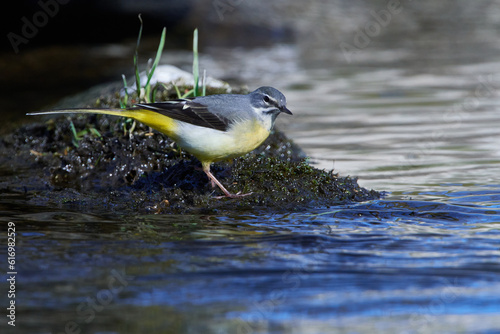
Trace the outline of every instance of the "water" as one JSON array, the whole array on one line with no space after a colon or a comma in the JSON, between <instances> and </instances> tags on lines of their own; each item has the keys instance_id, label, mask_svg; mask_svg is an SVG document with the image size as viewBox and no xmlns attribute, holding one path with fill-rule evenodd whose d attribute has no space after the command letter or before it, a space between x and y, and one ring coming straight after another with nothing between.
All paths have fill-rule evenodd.
<instances>
[{"instance_id":1,"label":"water","mask_svg":"<svg viewBox=\"0 0 500 334\"><path fill-rule=\"evenodd\" d=\"M16 223L17 296L16 332L37 333L79 332L86 333L500 333L500 264L500 184L498 180L500 156L500 115L498 102L500 63L492 58L455 62L409 63L407 53L384 51L372 47L374 63L316 68L301 65L295 47L281 46L252 52L243 50L214 50L201 61L217 77L225 67L242 70L264 58L271 61L258 69L237 74L252 87L264 83L282 88L294 113L293 119L280 118L279 127L304 148L318 168L334 169L341 174L359 176L361 185L387 192L386 198L376 201L325 208L303 213L264 215L254 212L204 216L138 215L131 213L118 217L105 212L72 212L69 207L29 207L30 191L26 194L3 187L0 196L1 221ZM0 183L14 176L3 172ZM5 281L1 285L2 296L9 289ZM390 63L377 61L383 58L392 59Z\"/></svg>"},{"instance_id":2,"label":"water","mask_svg":"<svg viewBox=\"0 0 500 334\"><path fill-rule=\"evenodd\" d=\"M84 332L133 333L137 332L206 333L373 333L452 333L461 332L492 333L500 330L500 304L497 297L499 289L500 185L497 180L500 136L496 85L489 96L474 97L482 76L487 78L498 63L457 66L427 75L389 68L372 70L361 68L347 76L340 73L309 70L290 76L287 93L290 108L296 113L293 120L280 126L304 148L320 168L333 168L341 174L359 175L361 185L390 192L386 198L372 202L346 205L297 214L263 216L256 213L235 214L227 216L112 216L103 212L83 213L51 208L27 208L25 195L4 190L2 194L2 222L15 221L17 234L17 328L30 333L57 333L80 329ZM475 99L470 107L464 104L470 98ZM295 88L300 82L307 87Z\"/></svg>"},{"instance_id":3,"label":"water","mask_svg":"<svg viewBox=\"0 0 500 334\"><path fill-rule=\"evenodd\" d=\"M11 215L7 219L16 222L18 257L18 323L27 332L64 332L65 325L74 323L86 332L158 332L166 329L170 332L292 333L321 332L333 327L338 332L426 333L467 331L484 332L500 328L498 314L499 264L500 211L493 205L477 205L462 201L453 204L452 194L449 202L384 200L344 206L300 214L267 216L256 215L219 217L138 216L116 217L56 211ZM481 196L486 203L499 202L499 187L483 190L480 195L468 191L469 196Z\"/></svg>"},{"instance_id":4,"label":"water","mask_svg":"<svg viewBox=\"0 0 500 334\"><path fill-rule=\"evenodd\" d=\"M310 108L304 132L298 125L298 135L296 139L314 157L318 157L319 166L359 175L365 185L390 191L394 194L404 192L418 196L424 188L442 192L463 190L463 185L467 184L467 189L497 184L498 166L500 155L500 131L496 125L499 124L497 76L479 69L490 69L498 64L480 64L476 73L468 73L468 66L453 66L454 74L408 74L401 70L388 70L365 71L356 75L348 81L342 78L338 85L334 82L335 90L323 93L320 101ZM302 110L307 108L306 95L314 93L314 87L296 100ZM426 200L431 195L426 191ZM456 74L461 70L466 74ZM310 125L314 132L308 130Z\"/></svg>"}]
</instances>

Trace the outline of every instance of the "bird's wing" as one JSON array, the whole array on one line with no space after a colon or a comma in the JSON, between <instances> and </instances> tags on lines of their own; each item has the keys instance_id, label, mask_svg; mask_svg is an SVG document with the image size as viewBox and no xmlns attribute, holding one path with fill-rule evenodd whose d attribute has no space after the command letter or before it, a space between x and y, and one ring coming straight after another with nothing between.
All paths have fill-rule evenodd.
<instances>
[{"instance_id":1,"label":"bird's wing","mask_svg":"<svg viewBox=\"0 0 500 334\"><path fill-rule=\"evenodd\" d=\"M177 99L179 100L174 100L156 103L139 104L135 105L139 108L153 111L174 119L184 122L203 127L215 129L221 131L226 131L231 123L228 119L216 114L212 113L206 105L187 99Z\"/></svg>"}]
</instances>

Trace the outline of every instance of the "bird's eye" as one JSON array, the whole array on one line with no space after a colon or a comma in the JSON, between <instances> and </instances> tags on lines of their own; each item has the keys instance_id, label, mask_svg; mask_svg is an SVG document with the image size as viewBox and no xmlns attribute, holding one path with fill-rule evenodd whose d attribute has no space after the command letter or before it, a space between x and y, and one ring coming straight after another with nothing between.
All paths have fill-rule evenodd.
<instances>
[{"instance_id":1,"label":"bird's eye","mask_svg":"<svg viewBox=\"0 0 500 334\"><path fill-rule=\"evenodd\" d=\"M263 99L265 101L263 102L269 103L270 101L270 99L266 94Z\"/></svg>"}]
</instances>

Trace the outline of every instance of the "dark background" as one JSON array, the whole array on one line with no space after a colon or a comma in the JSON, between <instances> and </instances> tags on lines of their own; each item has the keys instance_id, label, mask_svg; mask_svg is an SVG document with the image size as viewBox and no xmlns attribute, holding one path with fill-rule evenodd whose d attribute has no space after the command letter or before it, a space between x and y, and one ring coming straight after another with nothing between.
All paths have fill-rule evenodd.
<instances>
[{"instance_id":1,"label":"dark background","mask_svg":"<svg viewBox=\"0 0 500 334\"><path fill-rule=\"evenodd\" d=\"M258 22L242 21L235 25L234 14L242 4L237 1L169 1L127 1L115 0L103 1L71 0L60 3L54 0L12 2L3 13L0 22L3 40L0 46L0 102L3 106L1 115L10 120L17 119L26 112L49 106L65 96L76 93L98 84L113 81L120 81L122 73L129 77L133 74L133 55L140 25L137 14L141 14L144 24L139 56L141 65L145 64L149 58L154 57L163 27L167 27L166 50L179 49L191 50L193 30L198 27L200 51L207 46L240 46L249 47L291 41L291 34L288 29L274 25L264 26ZM12 45L17 38L24 39L20 44Z\"/></svg>"},{"instance_id":2,"label":"dark background","mask_svg":"<svg viewBox=\"0 0 500 334\"><path fill-rule=\"evenodd\" d=\"M342 67L391 65L391 60L384 57L384 50L400 50L402 61L397 62L409 70L426 72L430 65L476 62L498 56L500 42L500 3L493 0L468 1L462 0L422 1L400 0L367 0L297 1L191 0L178 1L168 0L133 1L129 0L69 0L64 5L54 0L29 0L5 3L0 23L3 38L0 44L0 100L3 119L17 119L29 111L50 107L61 98L87 89L100 83L121 81L121 73L129 77L133 75L133 55L139 29L138 13L142 14L144 29L139 54L140 65L144 66L149 58L154 57L163 27L167 28L165 52L191 49L193 28L199 28L199 44L201 52L209 52L210 47L252 48L283 44L293 44L298 50L300 66L307 68L315 67L324 70ZM351 62L347 62L338 44L345 41L352 45L359 30L375 20L372 13L387 10L390 1L397 1L402 11L392 16L390 21ZM13 33L21 36L26 20L32 23L35 17L42 18L48 18L26 44L19 44L17 53L8 38ZM52 8L54 15L44 14L44 7Z\"/></svg>"}]
</instances>

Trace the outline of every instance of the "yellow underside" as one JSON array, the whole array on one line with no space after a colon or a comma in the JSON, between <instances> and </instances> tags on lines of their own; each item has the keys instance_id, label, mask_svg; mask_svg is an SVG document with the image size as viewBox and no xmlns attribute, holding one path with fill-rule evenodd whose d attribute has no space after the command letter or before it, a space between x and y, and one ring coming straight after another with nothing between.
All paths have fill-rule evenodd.
<instances>
[{"instance_id":1,"label":"yellow underside","mask_svg":"<svg viewBox=\"0 0 500 334\"><path fill-rule=\"evenodd\" d=\"M269 136L269 131L257 120L235 123L225 132L181 122L160 114L146 110L140 112L134 111L133 118L163 133L179 144L179 146L192 154L196 157L205 165L218 161L243 155L257 148Z\"/></svg>"},{"instance_id":2,"label":"yellow underside","mask_svg":"<svg viewBox=\"0 0 500 334\"><path fill-rule=\"evenodd\" d=\"M76 112L106 114L131 118L145 124L166 135L179 144L179 146L192 154L201 161L204 167L209 166L212 162L240 156L245 154L257 148L268 137L269 133L269 129L256 119L249 121L238 122L233 124L226 132L198 126L176 120L161 114L151 111L142 109L138 110L96 109L78 109L70 112Z\"/></svg>"}]
</instances>

